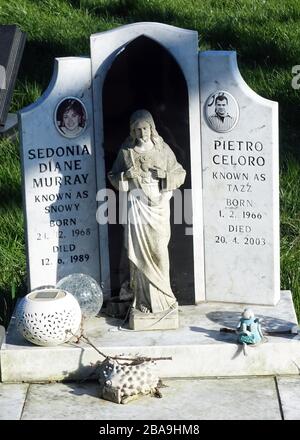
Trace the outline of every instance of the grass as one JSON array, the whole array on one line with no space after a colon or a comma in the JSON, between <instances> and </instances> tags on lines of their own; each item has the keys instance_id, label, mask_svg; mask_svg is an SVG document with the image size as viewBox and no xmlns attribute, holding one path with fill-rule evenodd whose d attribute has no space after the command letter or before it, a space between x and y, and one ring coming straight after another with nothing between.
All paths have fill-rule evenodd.
<instances>
[{"instance_id":1,"label":"grass","mask_svg":"<svg viewBox=\"0 0 300 440\"><path fill-rule=\"evenodd\" d=\"M4 324L7 324L10 315L16 298L16 294L23 294L26 274L25 267L25 252L23 226L20 173L18 144L3 140L0 145L0 161L1 161L0 174L0 258L2 269L0 273L0 318Z\"/></svg>"},{"instance_id":2,"label":"grass","mask_svg":"<svg viewBox=\"0 0 300 440\"><path fill-rule=\"evenodd\" d=\"M299 193L300 171L299 156L300 122L300 90L294 90L291 86L293 65L300 64L300 0L289 0L285 2L273 0L127 0L0 0L0 24L16 23L28 36L25 50L13 98L11 111L16 111L37 99L48 84L52 74L54 57L80 55L89 55L89 35L125 24L141 21L155 21L199 31L199 49L204 50L210 49L237 50L240 71L248 85L262 96L279 102L280 114L280 187L281 211L281 288L293 290L298 317L300 317L300 237L300 197ZM2 266L0 273L0 318L6 325L16 297L25 292L26 276L18 144L1 141L0 146L0 255Z\"/></svg>"},{"instance_id":3,"label":"grass","mask_svg":"<svg viewBox=\"0 0 300 440\"><path fill-rule=\"evenodd\" d=\"M300 264L300 195L299 187L300 177L300 167L298 162L292 159L287 159L282 167L280 182L281 222L281 286L283 289L292 290L296 310L299 318L300 304L300 272L299 268Z\"/></svg>"}]
</instances>

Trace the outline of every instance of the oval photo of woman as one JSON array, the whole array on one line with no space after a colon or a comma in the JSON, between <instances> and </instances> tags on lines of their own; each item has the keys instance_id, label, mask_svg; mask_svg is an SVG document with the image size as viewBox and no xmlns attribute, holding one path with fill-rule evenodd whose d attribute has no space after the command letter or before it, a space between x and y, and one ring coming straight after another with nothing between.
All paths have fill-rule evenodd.
<instances>
[{"instance_id":1,"label":"oval photo of woman","mask_svg":"<svg viewBox=\"0 0 300 440\"><path fill-rule=\"evenodd\" d=\"M68 97L59 102L56 108L55 113L55 124L57 129L60 133L62 135L69 138L74 138L79 136L85 130L87 122L87 115L86 110L82 102L78 98L72 97Z\"/></svg>"}]
</instances>

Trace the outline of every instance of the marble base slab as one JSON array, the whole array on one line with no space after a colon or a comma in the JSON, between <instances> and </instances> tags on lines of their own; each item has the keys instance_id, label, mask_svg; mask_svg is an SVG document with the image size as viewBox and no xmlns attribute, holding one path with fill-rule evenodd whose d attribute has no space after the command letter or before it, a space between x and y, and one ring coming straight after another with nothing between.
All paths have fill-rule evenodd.
<instances>
[{"instance_id":1,"label":"marble base slab","mask_svg":"<svg viewBox=\"0 0 300 440\"><path fill-rule=\"evenodd\" d=\"M22 420L97 420L100 426L107 426L101 421L108 420L126 420L129 427L132 420L249 420L280 420L281 418L276 389L275 380L269 377L261 378L229 378L221 380L201 379L192 379L164 380L164 387L160 389L163 398L144 396L128 404L120 405L99 398L99 384L94 382L74 383L30 384L22 417ZM128 434L118 438L132 438ZM7 387L14 386L9 384L3 384ZM251 393L251 398L249 398L249 389Z\"/></svg>"},{"instance_id":2,"label":"marble base slab","mask_svg":"<svg viewBox=\"0 0 300 440\"><path fill-rule=\"evenodd\" d=\"M29 384L0 384L0 420L18 420L21 418L23 409L25 402Z\"/></svg>"},{"instance_id":3,"label":"marble base slab","mask_svg":"<svg viewBox=\"0 0 300 440\"><path fill-rule=\"evenodd\" d=\"M300 420L300 377L283 377L285 376L277 378L278 389L280 396L281 403L284 416L284 420Z\"/></svg>"},{"instance_id":4,"label":"marble base slab","mask_svg":"<svg viewBox=\"0 0 300 440\"><path fill-rule=\"evenodd\" d=\"M96 346L107 355L162 357L172 357L172 360L158 361L160 378L181 377L212 377L299 374L300 362L300 335L267 336L269 341L256 347L249 348L247 357L243 353L242 346L236 344L236 334L220 333L221 326L235 328L245 304L211 303L203 303L196 306L179 306L179 328L174 330L137 331L119 328L123 321L117 319L103 316L85 321L85 333ZM86 378L94 369L91 365L102 359L92 347L84 343L69 343L56 347L38 347L24 341L16 331L14 318L12 318L5 340L1 348L1 369L3 382L23 382L74 380ZM291 292L282 290L280 302L275 306L252 306L257 317L263 318L263 327L267 330L288 330L297 323Z\"/></svg>"}]
</instances>

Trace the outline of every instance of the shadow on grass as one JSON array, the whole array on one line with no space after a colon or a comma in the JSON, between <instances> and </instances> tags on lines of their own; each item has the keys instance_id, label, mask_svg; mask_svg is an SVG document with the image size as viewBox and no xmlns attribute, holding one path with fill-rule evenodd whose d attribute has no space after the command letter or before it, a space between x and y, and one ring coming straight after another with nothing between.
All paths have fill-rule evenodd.
<instances>
[{"instance_id":1,"label":"shadow on grass","mask_svg":"<svg viewBox=\"0 0 300 440\"><path fill-rule=\"evenodd\" d=\"M137 0L115 0L102 4L84 4L85 9L93 16L122 20L125 24L142 21L151 21L170 24L181 27L197 30L201 36L201 40L211 45L214 49L231 50L236 50L249 65L257 64L277 66L285 66L295 61L295 50L296 50L300 58L300 49L294 47L294 51L288 50L290 42L285 36L280 39L276 26L281 24L286 25L287 20L292 17L284 10L272 11L272 22L266 26L266 14L255 14L249 12L249 16L238 16L239 20L233 18L234 8L228 7L226 11L213 7L214 11L213 22L209 29L207 23L212 21L209 13L203 13L201 6L195 5L194 11L198 16L195 23L195 17L191 17L189 13L181 9L177 12L167 8L154 8L152 3L142 3ZM294 10L291 21L297 26L300 19L300 10ZM75 8L82 9L82 2L78 0L70 0L70 4ZM251 34L247 29L251 18Z\"/></svg>"},{"instance_id":2,"label":"shadow on grass","mask_svg":"<svg viewBox=\"0 0 300 440\"><path fill-rule=\"evenodd\" d=\"M86 6L85 9L89 10L89 13L98 17L109 16L113 19L120 19L126 23L131 23L139 21L151 21L164 23L165 22L172 23L182 21L182 17L179 18L177 14L171 11L166 8L162 10L155 9L149 5L142 4L137 0L114 0L104 4L95 4L90 6ZM70 0L70 3L74 8L81 9L81 0Z\"/></svg>"},{"instance_id":3,"label":"shadow on grass","mask_svg":"<svg viewBox=\"0 0 300 440\"><path fill-rule=\"evenodd\" d=\"M13 187L7 183L8 184L1 185L0 192L0 208L1 212L10 210L13 208L22 208L22 197L21 188L19 187Z\"/></svg>"},{"instance_id":4,"label":"shadow on grass","mask_svg":"<svg viewBox=\"0 0 300 440\"><path fill-rule=\"evenodd\" d=\"M225 22L217 23L210 29L203 33L203 39L213 47L216 49L227 50L236 50L245 64L254 69L258 65L271 67L272 69L275 67L285 67L290 64L291 66L295 63L294 54L292 55L284 43L279 47L279 42L269 36L264 39L260 38L255 32L253 28L253 33L249 34L248 32L238 31L237 30L234 23L229 21Z\"/></svg>"},{"instance_id":5,"label":"shadow on grass","mask_svg":"<svg viewBox=\"0 0 300 440\"><path fill-rule=\"evenodd\" d=\"M89 35L87 34L86 42L83 38L62 41L60 43L52 41L43 41L31 40L26 43L24 52L18 76L19 80L23 81L29 77L43 88L44 91L48 85L52 77L54 66L54 59L59 57L78 56L89 56L90 52L89 43Z\"/></svg>"},{"instance_id":6,"label":"shadow on grass","mask_svg":"<svg viewBox=\"0 0 300 440\"><path fill-rule=\"evenodd\" d=\"M0 288L0 325L3 325L6 329L8 326L13 312L18 299L24 296L27 292L27 288L25 284L25 280L14 283L13 280L10 287L4 285L4 288Z\"/></svg>"}]
</instances>

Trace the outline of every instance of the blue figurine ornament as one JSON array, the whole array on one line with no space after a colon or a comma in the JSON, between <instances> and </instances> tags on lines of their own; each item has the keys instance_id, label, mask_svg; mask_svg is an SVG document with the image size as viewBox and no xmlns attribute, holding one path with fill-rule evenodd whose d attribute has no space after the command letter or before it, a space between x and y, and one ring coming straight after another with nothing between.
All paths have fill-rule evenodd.
<instances>
[{"instance_id":1,"label":"blue figurine ornament","mask_svg":"<svg viewBox=\"0 0 300 440\"><path fill-rule=\"evenodd\" d=\"M264 337L263 335L259 318L255 318L253 311L250 309L246 308L243 312L240 320L237 327L236 331L238 335L238 342L243 344L250 345L254 345L258 344L262 341Z\"/></svg>"}]
</instances>

